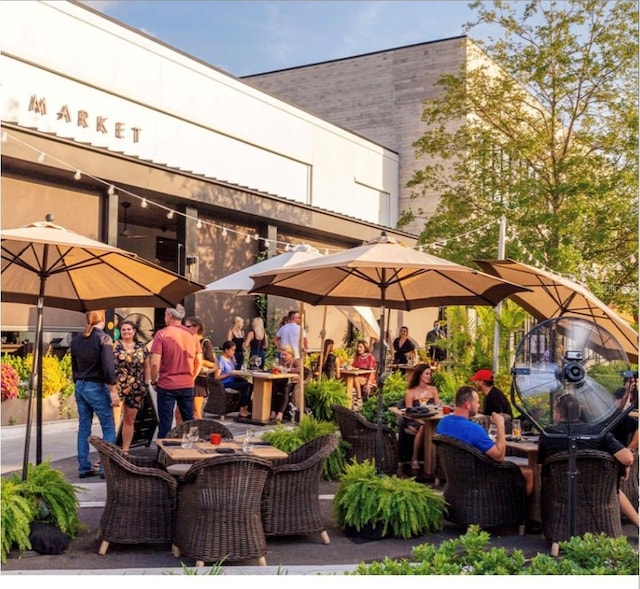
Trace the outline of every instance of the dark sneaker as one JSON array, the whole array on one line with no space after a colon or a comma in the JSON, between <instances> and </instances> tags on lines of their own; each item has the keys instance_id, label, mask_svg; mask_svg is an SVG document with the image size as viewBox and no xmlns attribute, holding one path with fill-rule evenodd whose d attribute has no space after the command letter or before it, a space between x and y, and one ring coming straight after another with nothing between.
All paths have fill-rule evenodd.
<instances>
[{"instance_id":1,"label":"dark sneaker","mask_svg":"<svg viewBox=\"0 0 640 589\"><path fill-rule=\"evenodd\" d=\"M79 474L79 478L81 479L93 477L99 475L99 473L93 470L89 470L91 471L80 472Z\"/></svg>"}]
</instances>

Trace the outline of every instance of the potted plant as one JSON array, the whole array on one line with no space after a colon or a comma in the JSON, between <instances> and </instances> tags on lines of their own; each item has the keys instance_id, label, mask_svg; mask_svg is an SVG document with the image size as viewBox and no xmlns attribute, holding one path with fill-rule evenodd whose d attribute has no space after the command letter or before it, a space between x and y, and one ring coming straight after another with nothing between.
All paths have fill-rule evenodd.
<instances>
[{"instance_id":1,"label":"potted plant","mask_svg":"<svg viewBox=\"0 0 640 589\"><path fill-rule=\"evenodd\" d=\"M333 510L338 525L349 533L379 538L387 537L408 538L441 530L446 510L444 496L428 487L417 482L412 478L399 478L395 476L379 476L372 461L368 460L360 463L354 462L347 467L334 497Z\"/></svg>"},{"instance_id":2,"label":"potted plant","mask_svg":"<svg viewBox=\"0 0 640 589\"><path fill-rule=\"evenodd\" d=\"M288 453L292 452L307 442L321 436L337 432L337 426L331 422L317 420L313 417L308 415L303 417L299 425L293 429L288 429L281 425L275 429L267 432L261 438L275 447ZM345 463L345 452L343 447L344 443L341 439L340 446L327 459L324 466L323 475L324 480L336 480L344 473Z\"/></svg>"},{"instance_id":3,"label":"potted plant","mask_svg":"<svg viewBox=\"0 0 640 589\"><path fill-rule=\"evenodd\" d=\"M395 415L386 410L390 407L397 405L399 401L404 399L407 388L407 382L406 375L398 371L389 374L386 378L382 387L383 423L392 430L397 431L397 421ZM368 420L377 424L378 404L377 396L372 396L363 403L361 411L363 416Z\"/></svg>"},{"instance_id":4,"label":"potted plant","mask_svg":"<svg viewBox=\"0 0 640 589\"><path fill-rule=\"evenodd\" d=\"M330 407L334 404L349 407L349 398L346 389L345 383L339 379L332 379L322 376L318 379L312 380L305 385L305 398L307 406L318 420L333 421L333 412Z\"/></svg>"},{"instance_id":5,"label":"potted plant","mask_svg":"<svg viewBox=\"0 0 640 589\"><path fill-rule=\"evenodd\" d=\"M82 488L71 484L66 481L62 472L52 468L48 460L36 466L29 464L26 478L23 482L17 474L0 480L1 503L0 507L1 563L5 562L10 551L14 546L21 552L32 547L31 533L33 524L39 522L53 527L70 538L76 537L81 525L78 515L78 503L77 494Z\"/></svg>"}]
</instances>

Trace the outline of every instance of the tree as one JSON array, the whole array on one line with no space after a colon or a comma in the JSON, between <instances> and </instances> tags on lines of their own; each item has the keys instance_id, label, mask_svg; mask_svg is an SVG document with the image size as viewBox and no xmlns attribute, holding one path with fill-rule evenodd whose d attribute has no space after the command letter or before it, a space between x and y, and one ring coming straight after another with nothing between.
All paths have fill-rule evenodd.
<instances>
[{"instance_id":1,"label":"tree","mask_svg":"<svg viewBox=\"0 0 640 589\"><path fill-rule=\"evenodd\" d=\"M414 144L418 156L429 155L433 162L415 173L409 184L417 191L427 187L441 194L437 210L425 225L419 242L444 246L440 254L463 264L477 258L496 258L499 218L504 214L508 223L506 255L580 279L601 299L637 316L638 284L638 11L637 1L582 0L513 2L494 1L469 4L477 13L477 21L467 26L490 25L501 33L485 42L469 42L470 57L460 73L441 76L441 96L425 102L423 117L430 130ZM406 210L403 219L411 219L414 213ZM464 239L449 239L464 234Z\"/></svg>"}]
</instances>

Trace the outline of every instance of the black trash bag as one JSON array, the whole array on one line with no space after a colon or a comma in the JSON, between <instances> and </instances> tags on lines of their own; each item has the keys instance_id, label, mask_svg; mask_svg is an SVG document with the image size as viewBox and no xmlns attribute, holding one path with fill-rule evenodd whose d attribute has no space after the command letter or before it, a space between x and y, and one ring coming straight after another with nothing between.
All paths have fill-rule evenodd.
<instances>
[{"instance_id":1,"label":"black trash bag","mask_svg":"<svg viewBox=\"0 0 640 589\"><path fill-rule=\"evenodd\" d=\"M48 554L53 555L62 554L68 547L71 541L71 537L63 532L54 525L41 522L33 522L29 525L31 530L29 540L34 551L40 554Z\"/></svg>"}]
</instances>

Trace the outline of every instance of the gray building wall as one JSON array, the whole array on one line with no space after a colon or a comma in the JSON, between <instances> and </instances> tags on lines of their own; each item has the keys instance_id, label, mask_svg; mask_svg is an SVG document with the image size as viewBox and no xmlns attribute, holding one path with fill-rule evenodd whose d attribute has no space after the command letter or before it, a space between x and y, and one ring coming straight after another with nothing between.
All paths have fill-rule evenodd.
<instances>
[{"instance_id":1,"label":"gray building wall","mask_svg":"<svg viewBox=\"0 0 640 589\"><path fill-rule=\"evenodd\" d=\"M427 131L427 125L421 121L424 100L438 95L439 89L435 84L444 73L457 73L466 62L467 48L467 36L462 36L342 59L245 77L243 79L262 89L316 114L327 120L381 144L399 153L399 212L411 209L418 218L404 230L419 234L425 222L434 212L439 198L436 193L428 191L411 200L412 190L406 186L416 170L420 169L427 163L425 158L416 159L413 143Z\"/></svg>"}]
</instances>

